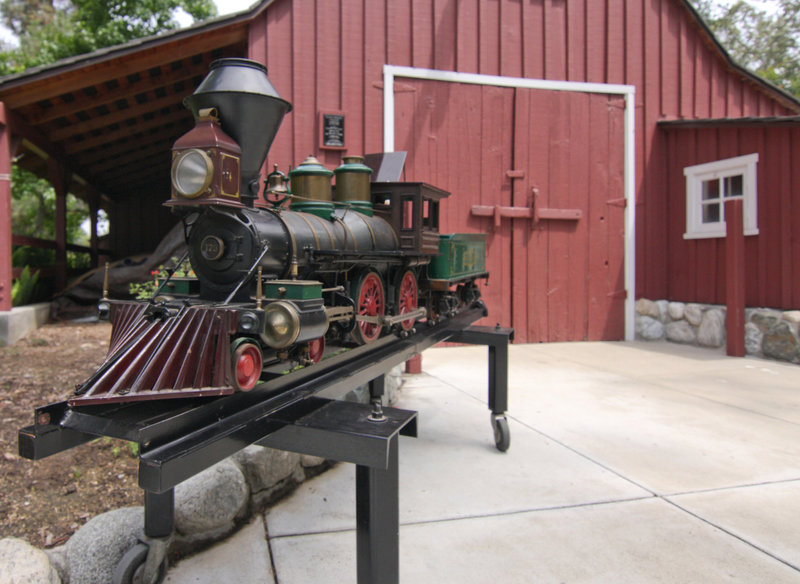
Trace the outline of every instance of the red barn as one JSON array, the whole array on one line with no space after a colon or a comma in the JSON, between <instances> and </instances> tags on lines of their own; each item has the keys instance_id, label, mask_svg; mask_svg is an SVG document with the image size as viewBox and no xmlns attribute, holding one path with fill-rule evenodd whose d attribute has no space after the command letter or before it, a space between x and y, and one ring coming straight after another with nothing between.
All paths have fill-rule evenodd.
<instances>
[{"instance_id":1,"label":"red barn","mask_svg":"<svg viewBox=\"0 0 800 584\"><path fill-rule=\"evenodd\" d=\"M404 180L426 181L453 192L442 208L443 230L487 232L491 281L485 292L491 321L514 327L521 342L632 339L635 297L724 303L724 200L744 199L748 278L746 304L800 308L800 268L791 260L800 245L800 207L793 196L800 188L800 101L734 64L685 0L405 0L318 2L310 0L265 0L250 10L184 30L115 47L0 80L0 175L8 175L9 157L25 151L41 172L48 167L62 199L68 184L112 215L111 249L116 256L149 250L170 226L170 216L158 206L168 196L169 143L191 126L191 115L179 105L214 57L242 56L266 63L274 86L293 105L266 161L286 169L314 153L329 169L339 165L342 155L407 150ZM8 212L2 212L0 230L0 310L8 310L11 273ZM338 141L326 142L324 132L330 120L338 123ZM0 204L8 206L8 181L0 181ZM53 243L62 261L69 242Z\"/></svg>"}]
</instances>

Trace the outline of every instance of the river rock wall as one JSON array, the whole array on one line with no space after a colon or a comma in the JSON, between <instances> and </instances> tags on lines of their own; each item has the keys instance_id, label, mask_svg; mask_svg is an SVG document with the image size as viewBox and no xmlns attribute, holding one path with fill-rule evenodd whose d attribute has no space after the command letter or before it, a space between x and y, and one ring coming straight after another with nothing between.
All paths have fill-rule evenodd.
<instances>
[{"instance_id":1,"label":"river rock wall","mask_svg":"<svg viewBox=\"0 0 800 584\"><path fill-rule=\"evenodd\" d=\"M726 307L721 305L676 302L664 300L651 300L642 298L636 301L636 339L650 341L667 340L672 342L707 347L723 347L726 343ZM745 348L747 354L800 364L800 310L785 311L767 308L746 308L745 313Z\"/></svg>"}]
</instances>

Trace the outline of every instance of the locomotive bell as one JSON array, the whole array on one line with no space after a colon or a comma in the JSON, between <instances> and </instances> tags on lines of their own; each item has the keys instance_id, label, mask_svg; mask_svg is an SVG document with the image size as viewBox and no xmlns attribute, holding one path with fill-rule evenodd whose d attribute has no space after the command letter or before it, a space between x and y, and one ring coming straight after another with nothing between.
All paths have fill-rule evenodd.
<instances>
[{"instance_id":1,"label":"locomotive bell","mask_svg":"<svg viewBox=\"0 0 800 584\"><path fill-rule=\"evenodd\" d=\"M370 185L371 168L363 164L364 157L360 156L345 156L341 165L334 170L336 180L335 201L346 203L356 210L369 216L373 216Z\"/></svg>"},{"instance_id":2,"label":"locomotive bell","mask_svg":"<svg viewBox=\"0 0 800 584\"><path fill-rule=\"evenodd\" d=\"M234 139L241 147L241 196L251 207L257 194L259 172L284 116L293 108L289 102L281 98L269 80L266 67L254 61L236 58L218 59L211 63L209 72L192 95L185 98L184 103L197 120L202 109L214 107L219 111L222 130Z\"/></svg>"}]
</instances>

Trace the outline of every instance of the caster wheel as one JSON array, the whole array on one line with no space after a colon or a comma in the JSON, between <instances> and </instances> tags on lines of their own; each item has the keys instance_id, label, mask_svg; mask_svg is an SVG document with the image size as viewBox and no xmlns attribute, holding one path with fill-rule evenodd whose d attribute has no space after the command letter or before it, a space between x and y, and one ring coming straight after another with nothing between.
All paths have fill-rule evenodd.
<instances>
[{"instance_id":1,"label":"caster wheel","mask_svg":"<svg viewBox=\"0 0 800 584\"><path fill-rule=\"evenodd\" d=\"M150 582L144 582L144 567L150 547L143 543L138 543L125 553L115 568L112 579L113 584L160 584L165 579L167 570L167 560L165 557L159 566L154 579Z\"/></svg>"},{"instance_id":2,"label":"caster wheel","mask_svg":"<svg viewBox=\"0 0 800 584\"><path fill-rule=\"evenodd\" d=\"M496 448L502 452L506 452L510 445L510 433L506 417L502 415L492 415L492 423Z\"/></svg>"}]
</instances>

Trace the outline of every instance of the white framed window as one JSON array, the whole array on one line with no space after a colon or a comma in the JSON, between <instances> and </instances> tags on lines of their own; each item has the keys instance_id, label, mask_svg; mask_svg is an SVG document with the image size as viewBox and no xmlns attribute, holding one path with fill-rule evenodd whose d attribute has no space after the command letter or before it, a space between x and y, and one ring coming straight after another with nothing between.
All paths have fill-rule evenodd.
<instances>
[{"instance_id":1,"label":"white framed window","mask_svg":"<svg viewBox=\"0 0 800 584\"><path fill-rule=\"evenodd\" d=\"M758 235L757 216L756 168L758 160L758 153L745 155L684 168L687 193L687 215L685 239L725 237L726 233L725 214L725 201L738 198L743 200L743 219L745 235Z\"/></svg>"}]
</instances>

